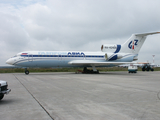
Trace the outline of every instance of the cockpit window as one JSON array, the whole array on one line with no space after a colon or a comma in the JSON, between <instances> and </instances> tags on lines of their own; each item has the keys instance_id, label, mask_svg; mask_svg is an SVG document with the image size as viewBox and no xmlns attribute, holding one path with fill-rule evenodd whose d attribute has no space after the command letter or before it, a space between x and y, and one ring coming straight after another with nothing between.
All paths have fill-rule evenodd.
<instances>
[{"instance_id":1,"label":"cockpit window","mask_svg":"<svg viewBox=\"0 0 160 120\"><path fill-rule=\"evenodd\" d=\"M20 56L21 55L16 55L12 57L12 58Z\"/></svg>"},{"instance_id":2,"label":"cockpit window","mask_svg":"<svg viewBox=\"0 0 160 120\"><path fill-rule=\"evenodd\" d=\"M17 57L17 55L16 55L12 57Z\"/></svg>"}]
</instances>

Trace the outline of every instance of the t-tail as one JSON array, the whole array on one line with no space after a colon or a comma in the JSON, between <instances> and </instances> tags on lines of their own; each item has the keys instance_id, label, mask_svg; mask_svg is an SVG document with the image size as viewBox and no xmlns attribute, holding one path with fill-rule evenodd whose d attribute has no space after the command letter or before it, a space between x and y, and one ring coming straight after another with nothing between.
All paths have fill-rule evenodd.
<instances>
[{"instance_id":1,"label":"t-tail","mask_svg":"<svg viewBox=\"0 0 160 120\"><path fill-rule=\"evenodd\" d=\"M132 35L125 43L121 45L111 44L103 44L101 48L102 52L105 52L105 59L109 61L118 60L127 56L127 57L132 56L132 58L125 60L129 62L132 61L137 60L138 53L140 50L148 34L149 35L156 34L160 33L160 32L150 32L150 33L134 34L132 34Z\"/></svg>"},{"instance_id":2,"label":"t-tail","mask_svg":"<svg viewBox=\"0 0 160 120\"><path fill-rule=\"evenodd\" d=\"M138 53L140 50L143 44L146 39L147 35L151 35L160 33L160 32L150 32L152 33L148 33L136 34L132 34L132 35L125 43L121 45L121 49L119 53L129 53L138 54Z\"/></svg>"}]
</instances>

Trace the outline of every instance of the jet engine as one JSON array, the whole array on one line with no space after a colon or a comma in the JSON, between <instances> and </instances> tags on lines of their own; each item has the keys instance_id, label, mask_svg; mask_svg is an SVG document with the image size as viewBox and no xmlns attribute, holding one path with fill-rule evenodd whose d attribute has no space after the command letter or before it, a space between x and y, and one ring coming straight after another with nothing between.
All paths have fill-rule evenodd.
<instances>
[{"instance_id":1,"label":"jet engine","mask_svg":"<svg viewBox=\"0 0 160 120\"><path fill-rule=\"evenodd\" d=\"M110 61L119 59L123 57L119 52L121 49L121 45L113 44L103 44L101 47L101 51L103 52L107 52L105 55L105 60L106 60Z\"/></svg>"},{"instance_id":2,"label":"jet engine","mask_svg":"<svg viewBox=\"0 0 160 120\"><path fill-rule=\"evenodd\" d=\"M103 44L101 47L101 51L104 52L114 53L118 53L121 49L121 45L111 44Z\"/></svg>"},{"instance_id":3,"label":"jet engine","mask_svg":"<svg viewBox=\"0 0 160 120\"><path fill-rule=\"evenodd\" d=\"M105 56L105 60L111 61L114 60L121 59L123 56L121 54L111 53L106 53Z\"/></svg>"}]
</instances>

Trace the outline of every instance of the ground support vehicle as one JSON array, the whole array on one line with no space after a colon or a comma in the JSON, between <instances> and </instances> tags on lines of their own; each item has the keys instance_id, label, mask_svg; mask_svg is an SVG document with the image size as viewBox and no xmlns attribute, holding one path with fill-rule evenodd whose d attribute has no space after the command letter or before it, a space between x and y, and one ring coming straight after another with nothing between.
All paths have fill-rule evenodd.
<instances>
[{"instance_id":1,"label":"ground support vehicle","mask_svg":"<svg viewBox=\"0 0 160 120\"><path fill-rule=\"evenodd\" d=\"M130 65L129 67L128 65L128 72L131 73L137 73L137 66Z\"/></svg>"},{"instance_id":2,"label":"ground support vehicle","mask_svg":"<svg viewBox=\"0 0 160 120\"><path fill-rule=\"evenodd\" d=\"M142 68L142 71L154 71L154 69L148 64L144 64Z\"/></svg>"}]
</instances>

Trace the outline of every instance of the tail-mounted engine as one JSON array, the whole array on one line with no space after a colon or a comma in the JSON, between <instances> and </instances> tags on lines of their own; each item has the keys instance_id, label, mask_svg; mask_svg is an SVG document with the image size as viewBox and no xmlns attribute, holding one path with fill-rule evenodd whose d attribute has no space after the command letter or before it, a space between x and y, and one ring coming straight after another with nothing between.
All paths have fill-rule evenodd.
<instances>
[{"instance_id":1,"label":"tail-mounted engine","mask_svg":"<svg viewBox=\"0 0 160 120\"><path fill-rule=\"evenodd\" d=\"M105 44L101 46L101 51L104 52L114 53L118 53L121 49L121 45L111 44Z\"/></svg>"},{"instance_id":2,"label":"tail-mounted engine","mask_svg":"<svg viewBox=\"0 0 160 120\"><path fill-rule=\"evenodd\" d=\"M105 60L112 61L112 60L116 60L122 58L122 55L118 53L121 49L121 45L111 44L103 44L101 47L101 51L106 53L105 56Z\"/></svg>"},{"instance_id":3,"label":"tail-mounted engine","mask_svg":"<svg viewBox=\"0 0 160 120\"><path fill-rule=\"evenodd\" d=\"M105 60L111 61L114 60L121 59L123 56L121 54L111 53L106 53L105 56Z\"/></svg>"}]
</instances>

